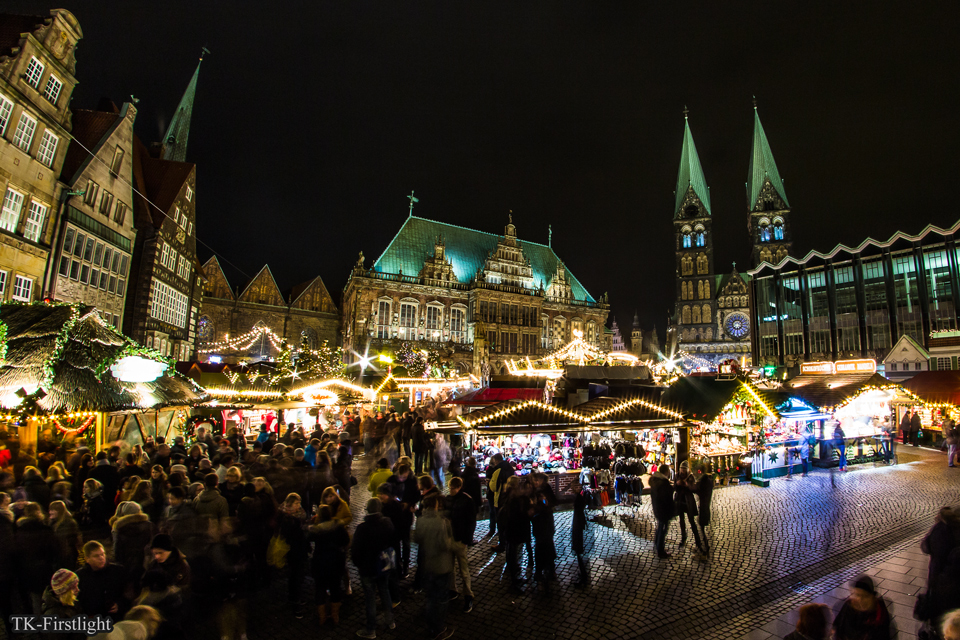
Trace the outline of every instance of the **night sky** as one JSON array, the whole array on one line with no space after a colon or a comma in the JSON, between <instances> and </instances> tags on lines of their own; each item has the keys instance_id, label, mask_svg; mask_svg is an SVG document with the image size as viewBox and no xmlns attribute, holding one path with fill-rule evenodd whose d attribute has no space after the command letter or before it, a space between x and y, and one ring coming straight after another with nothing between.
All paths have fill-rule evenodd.
<instances>
[{"instance_id":1,"label":"night sky","mask_svg":"<svg viewBox=\"0 0 960 640\"><path fill-rule=\"evenodd\" d=\"M753 124L751 98L754 94L793 209L794 255L922 229L928 222L944 226L959 221L958 194L958 3L680 2L301 2L69 2L61 5L6 0L3 11L46 14L55 5L74 11L86 36L79 46L74 108L95 108L101 95L122 103L132 93L140 99L137 131L145 143L159 138L192 73L202 45L213 51L202 65L187 158L198 165L198 230L202 261L217 252L235 288L269 262L282 290L321 274L336 301L359 250L378 258L407 216L406 194L415 188L420 216L500 234L511 209L521 238L544 243L551 223L555 251L596 298L609 290L614 314L627 331L635 308L646 328L655 322L662 337L674 290L672 214L685 104L690 108L690 121L712 196L717 271L749 266L745 188Z\"/></svg>"}]
</instances>

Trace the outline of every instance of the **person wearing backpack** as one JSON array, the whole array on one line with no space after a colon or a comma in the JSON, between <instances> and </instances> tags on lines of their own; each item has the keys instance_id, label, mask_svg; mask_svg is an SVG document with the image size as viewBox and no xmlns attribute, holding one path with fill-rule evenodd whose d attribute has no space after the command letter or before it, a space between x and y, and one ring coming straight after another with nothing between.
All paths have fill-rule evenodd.
<instances>
[{"instance_id":1,"label":"person wearing backpack","mask_svg":"<svg viewBox=\"0 0 960 640\"><path fill-rule=\"evenodd\" d=\"M376 638L376 628L377 612L376 597L378 592L384 612L384 619L390 629L396 629L392 611L393 607L389 587L390 574L394 567L388 565L383 559L384 552L393 549L394 533L393 523L382 515L382 504L379 498L372 498L367 501L365 518L356 528L351 548L351 559L358 571L364 593L366 612L366 626L356 632L358 637L371 639Z\"/></svg>"}]
</instances>

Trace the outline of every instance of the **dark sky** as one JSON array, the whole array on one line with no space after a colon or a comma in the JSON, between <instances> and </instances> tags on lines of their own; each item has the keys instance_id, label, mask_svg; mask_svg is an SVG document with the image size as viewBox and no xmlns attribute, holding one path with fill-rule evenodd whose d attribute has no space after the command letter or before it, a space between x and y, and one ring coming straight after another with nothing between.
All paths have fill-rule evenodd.
<instances>
[{"instance_id":1,"label":"dark sky","mask_svg":"<svg viewBox=\"0 0 960 640\"><path fill-rule=\"evenodd\" d=\"M334 2L96 2L66 3L85 31L79 50L74 108L93 108L104 94L120 102L132 93L140 99L137 129L144 141L156 140L185 88L202 45L212 50L201 71L187 159L198 164L198 238L249 277L269 262L282 290L320 273L336 301L359 249L375 260L408 215L405 195L416 189L419 216L498 233L512 208L521 238L546 243L548 223L553 225L555 251L596 298L608 290L618 322L627 328L636 307L645 326L655 323L662 334L673 297L672 210L685 104L712 194L717 270L748 265L745 189L752 132L751 98L754 94L793 209L795 254L903 231L918 232L927 224L951 225L959 219L958 194L958 3L728 2ZM3 11L46 13L54 4L6 0ZM244 284L245 275L228 269L232 285Z\"/></svg>"}]
</instances>

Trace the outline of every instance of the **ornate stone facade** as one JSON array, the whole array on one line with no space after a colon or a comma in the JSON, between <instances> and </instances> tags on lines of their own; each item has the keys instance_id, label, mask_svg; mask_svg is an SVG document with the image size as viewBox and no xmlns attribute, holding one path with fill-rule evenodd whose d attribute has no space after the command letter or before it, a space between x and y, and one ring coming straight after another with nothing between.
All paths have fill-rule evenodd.
<instances>
[{"instance_id":1,"label":"ornate stone facade","mask_svg":"<svg viewBox=\"0 0 960 640\"><path fill-rule=\"evenodd\" d=\"M602 348L606 342L604 328L609 309L604 296L599 302L590 295L562 263L550 247L520 240L511 219L500 236L410 216L383 255L368 269L361 253L343 293L343 338L346 353L393 352L405 341L425 348L440 350L459 371L480 376L507 373L506 360L540 356L569 342L576 331L582 331L585 340Z\"/></svg>"},{"instance_id":2,"label":"ornate stone facade","mask_svg":"<svg viewBox=\"0 0 960 640\"><path fill-rule=\"evenodd\" d=\"M216 257L212 257L203 267L205 277L203 302L198 327L197 345L200 359L205 360L211 355L218 355L226 362L273 359L279 354L276 346L265 333L246 349L205 352L205 344L227 341L230 336L243 335L259 327L266 327L293 346L303 343L309 348L315 349L324 341L335 347L338 343L339 314L335 304L320 276L292 288L286 295L282 294L268 266L264 267L245 287L234 294Z\"/></svg>"}]
</instances>

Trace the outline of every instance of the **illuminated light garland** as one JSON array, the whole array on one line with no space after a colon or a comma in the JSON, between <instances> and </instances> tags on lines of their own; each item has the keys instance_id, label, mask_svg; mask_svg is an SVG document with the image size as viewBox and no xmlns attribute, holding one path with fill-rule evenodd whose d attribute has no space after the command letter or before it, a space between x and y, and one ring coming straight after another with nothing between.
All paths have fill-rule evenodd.
<instances>
[{"instance_id":1,"label":"illuminated light garland","mask_svg":"<svg viewBox=\"0 0 960 640\"><path fill-rule=\"evenodd\" d=\"M292 397L299 396L305 396L324 390L330 386L336 386L366 395L372 391L371 389L362 387L341 379L328 379L294 391L288 392L287 395Z\"/></svg>"},{"instance_id":2,"label":"illuminated light garland","mask_svg":"<svg viewBox=\"0 0 960 640\"><path fill-rule=\"evenodd\" d=\"M768 407L766 403L752 387L748 382L742 381L741 380L741 384L748 392L763 408L768 415L773 418L777 420L777 415Z\"/></svg>"},{"instance_id":3,"label":"illuminated light garland","mask_svg":"<svg viewBox=\"0 0 960 640\"><path fill-rule=\"evenodd\" d=\"M261 390L246 389L240 390L221 387L211 387L206 389L208 394L215 397L275 397L279 398L283 396L284 392L280 390L263 389Z\"/></svg>"},{"instance_id":4,"label":"illuminated light garland","mask_svg":"<svg viewBox=\"0 0 960 640\"><path fill-rule=\"evenodd\" d=\"M621 403L613 407L601 411L591 416L561 408L535 400L529 400L497 411L489 415L479 417L473 420L469 420L457 415L457 420L461 422L465 427L470 428L530 407L534 407L550 411L586 424L597 420L635 405L640 405L679 419L684 419L682 414L639 398L635 398Z\"/></svg>"},{"instance_id":5,"label":"illuminated light garland","mask_svg":"<svg viewBox=\"0 0 960 640\"><path fill-rule=\"evenodd\" d=\"M893 384L887 385L871 385L863 387L856 393L843 401L839 404L831 406L825 406L819 407L820 412L831 414L855 400L865 393L876 390L887 391L897 391L908 397L917 404L925 405L926 403L917 395L900 385Z\"/></svg>"},{"instance_id":6,"label":"illuminated light garland","mask_svg":"<svg viewBox=\"0 0 960 640\"><path fill-rule=\"evenodd\" d=\"M75 429L72 429L62 426L55 417L50 419L60 433L82 435L84 431L86 431L95 420L95 416L88 417L81 426Z\"/></svg>"}]
</instances>

